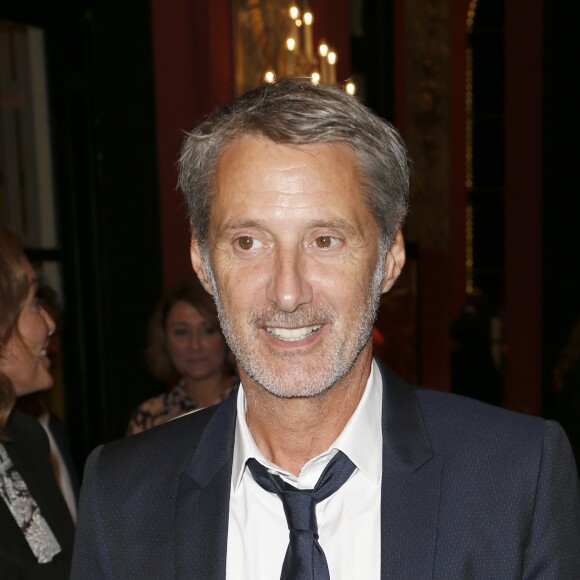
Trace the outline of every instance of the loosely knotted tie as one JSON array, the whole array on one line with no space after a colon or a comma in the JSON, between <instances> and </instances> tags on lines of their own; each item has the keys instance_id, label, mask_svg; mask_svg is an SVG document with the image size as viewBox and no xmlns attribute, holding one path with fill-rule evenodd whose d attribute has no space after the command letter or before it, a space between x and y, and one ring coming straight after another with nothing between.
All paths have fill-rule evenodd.
<instances>
[{"instance_id":1,"label":"loosely knotted tie","mask_svg":"<svg viewBox=\"0 0 580 580\"><path fill-rule=\"evenodd\" d=\"M316 514L316 505L337 491L348 479L356 467L346 455L339 450L324 470L313 490L300 490L285 482L279 477L268 472L266 468L253 458L247 461L247 465L257 483L266 490L276 494L281 498L286 516L290 539L280 576L281 580L330 580L328 565L323 551L318 541L318 534Z\"/></svg>"}]
</instances>

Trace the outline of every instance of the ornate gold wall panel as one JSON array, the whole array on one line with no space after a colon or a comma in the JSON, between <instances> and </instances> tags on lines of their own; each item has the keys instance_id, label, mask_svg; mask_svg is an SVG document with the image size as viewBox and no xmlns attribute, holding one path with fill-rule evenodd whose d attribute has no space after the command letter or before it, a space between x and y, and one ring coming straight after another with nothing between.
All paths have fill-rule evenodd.
<instances>
[{"instance_id":1,"label":"ornate gold wall panel","mask_svg":"<svg viewBox=\"0 0 580 580\"><path fill-rule=\"evenodd\" d=\"M283 76L286 72L286 58L285 43L288 33L288 24L289 20L288 11L290 4L289 0L233 0L234 34L234 50L236 85L236 93L240 94L262 83L265 71L269 68L274 68L277 74Z\"/></svg>"},{"instance_id":2,"label":"ornate gold wall panel","mask_svg":"<svg viewBox=\"0 0 580 580\"><path fill-rule=\"evenodd\" d=\"M405 138L414 162L411 209L408 224L407 236L421 247L445 252L450 246L450 192L451 188L450 171L450 72L449 51L450 41L449 0L404 0L405 39L404 50Z\"/></svg>"}]
</instances>

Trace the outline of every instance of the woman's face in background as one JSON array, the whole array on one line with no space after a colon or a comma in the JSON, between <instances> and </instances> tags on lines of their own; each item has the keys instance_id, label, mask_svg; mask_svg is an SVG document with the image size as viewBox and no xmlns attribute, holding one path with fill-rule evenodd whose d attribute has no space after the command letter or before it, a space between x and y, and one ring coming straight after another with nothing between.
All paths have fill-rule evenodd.
<instances>
[{"instance_id":1,"label":"woman's face in background","mask_svg":"<svg viewBox=\"0 0 580 580\"><path fill-rule=\"evenodd\" d=\"M29 262L25 260L24 265L29 281L29 288L27 298L19 317L17 326L20 336L15 332L10 338L0 358L0 370L11 380L17 396L23 395L50 388L54 382L50 371L50 361L47 355L47 351L50 335L55 331L55 323L42 306L36 296L38 286L35 274Z\"/></svg>"},{"instance_id":2,"label":"woman's face in background","mask_svg":"<svg viewBox=\"0 0 580 580\"><path fill-rule=\"evenodd\" d=\"M209 321L194 307L186 301L178 300L171 308L167 316L165 327L165 337L166 347L173 364L177 370L184 378L194 381L204 380L223 373L226 355L226 347L225 340L218 326Z\"/></svg>"}]
</instances>

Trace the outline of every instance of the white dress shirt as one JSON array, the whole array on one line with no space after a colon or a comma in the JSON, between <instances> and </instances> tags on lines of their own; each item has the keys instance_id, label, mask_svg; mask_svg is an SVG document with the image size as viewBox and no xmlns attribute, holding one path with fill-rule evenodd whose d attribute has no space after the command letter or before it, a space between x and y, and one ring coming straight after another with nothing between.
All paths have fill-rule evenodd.
<instances>
[{"instance_id":1,"label":"white dress shirt","mask_svg":"<svg viewBox=\"0 0 580 580\"><path fill-rule=\"evenodd\" d=\"M254 480L246 464L247 459L254 457L271 471L281 474L286 481L302 489L312 489L326 466L339 449L357 466L349 480L334 494L316 506L316 511L320 544L328 562L331 580L351 580L358 578L369 580L379 580L381 543L380 522L382 461L382 436L381 421L382 399L382 379L377 365L374 361L362 400L340 435L327 451L309 461L297 477L273 464L262 455L254 441L246 423L246 400L242 384L238 393L229 518L226 576L228 580L271 580L279 578L289 541L289 531L281 500L277 495L264 490Z\"/></svg>"}]
</instances>

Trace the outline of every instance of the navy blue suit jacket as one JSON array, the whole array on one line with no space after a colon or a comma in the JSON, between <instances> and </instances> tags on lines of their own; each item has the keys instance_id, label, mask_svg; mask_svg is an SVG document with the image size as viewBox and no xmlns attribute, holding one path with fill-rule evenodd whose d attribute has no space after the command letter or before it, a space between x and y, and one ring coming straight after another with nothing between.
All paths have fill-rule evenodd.
<instances>
[{"instance_id":1,"label":"navy blue suit jacket","mask_svg":"<svg viewBox=\"0 0 580 580\"><path fill-rule=\"evenodd\" d=\"M571 579L580 577L580 501L576 468L566 437L558 424L518 414L454 395L412 388L381 364L384 387L383 420L383 463L381 524L382 545L381 560L382 578L402 580L435 579ZM95 449L87 463L81 498L72 579L186 579L219 580L225 579L229 502L236 408L235 396L216 407L200 411L141 434Z\"/></svg>"}]
</instances>

